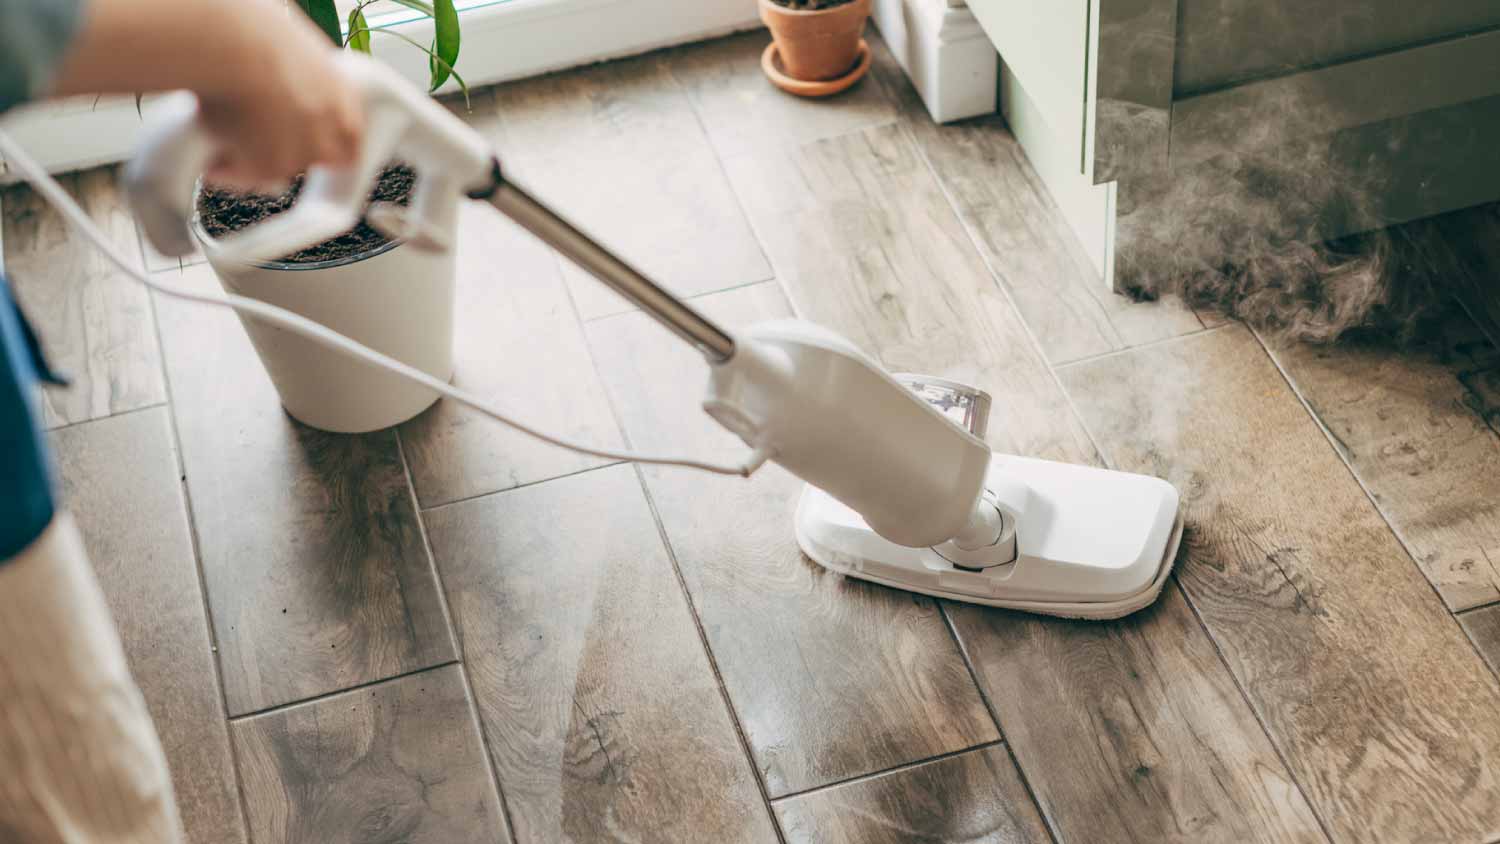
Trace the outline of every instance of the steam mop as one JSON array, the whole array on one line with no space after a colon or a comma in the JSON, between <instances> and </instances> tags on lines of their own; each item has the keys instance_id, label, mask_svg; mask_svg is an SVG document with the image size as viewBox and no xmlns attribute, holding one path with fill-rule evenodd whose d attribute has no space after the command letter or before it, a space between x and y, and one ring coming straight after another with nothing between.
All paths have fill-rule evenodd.
<instances>
[{"instance_id":1,"label":"steam mop","mask_svg":"<svg viewBox=\"0 0 1500 844\"><path fill-rule=\"evenodd\" d=\"M399 157L419 174L408 206L376 204L365 212L370 224L416 249L449 249L459 195L488 203L640 308L704 355L711 369L704 411L747 444L750 456L737 466L601 449L556 438L511 419L498 407L295 314L246 297L189 291L148 276L114 255L123 271L169 295L230 307L399 374L553 444L601 456L747 476L769 459L806 481L794 523L798 545L817 564L853 577L938 597L1065 617L1108 620L1138 610L1156 599L1171 569L1182 534L1178 492L1161 478L992 453L984 438L992 400L978 389L939 378L890 374L843 337L806 321L776 320L731 333L637 271L509 180L482 136L381 64L350 52L340 60L367 100L367 139L355 165L346 169L312 168L290 211L210 244L230 259L252 262L273 259L338 235L356 224L383 162ZM196 246L189 227L196 179L215 157L216 145L198 120L196 99L177 93L154 108L139 153L126 169L128 199L148 239L164 256L188 255ZM104 250L109 245L61 190L2 135L4 154Z\"/></svg>"}]
</instances>

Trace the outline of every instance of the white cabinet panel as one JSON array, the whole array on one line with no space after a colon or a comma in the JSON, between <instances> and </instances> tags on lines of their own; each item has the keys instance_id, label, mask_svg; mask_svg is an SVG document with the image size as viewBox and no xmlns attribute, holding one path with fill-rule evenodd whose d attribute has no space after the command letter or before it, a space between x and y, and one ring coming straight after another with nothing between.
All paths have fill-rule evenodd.
<instances>
[{"instance_id":1,"label":"white cabinet panel","mask_svg":"<svg viewBox=\"0 0 1500 844\"><path fill-rule=\"evenodd\" d=\"M1007 68L1028 94L1039 115L1049 126L1054 137L1065 145L1061 153L1079 173L1083 173L1083 146L1087 92L1089 33L1089 0L968 0L969 6L1000 53Z\"/></svg>"}]
</instances>

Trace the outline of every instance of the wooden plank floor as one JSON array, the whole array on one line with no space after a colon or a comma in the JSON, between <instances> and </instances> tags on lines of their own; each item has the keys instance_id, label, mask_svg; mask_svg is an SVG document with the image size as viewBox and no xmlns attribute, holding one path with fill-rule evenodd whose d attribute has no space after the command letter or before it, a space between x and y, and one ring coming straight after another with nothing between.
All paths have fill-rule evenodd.
<instances>
[{"instance_id":1,"label":"wooden plank floor","mask_svg":"<svg viewBox=\"0 0 1500 844\"><path fill-rule=\"evenodd\" d=\"M1335 836L1347 840L1491 840L1500 831L1500 688L1433 590L1252 334L1236 325L1208 333L1066 368L1062 378L1116 467L1165 476L1186 493L1190 534L1178 578L1312 805Z\"/></svg>"},{"instance_id":2,"label":"wooden plank floor","mask_svg":"<svg viewBox=\"0 0 1500 844\"><path fill-rule=\"evenodd\" d=\"M475 695L518 838L527 841L652 840L775 841L772 825L689 611L633 468L620 465L428 512L428 531L443 575Z\"/></svg>"},{"instance_id":3,"label":"wooden plank floor","mask_svg":"<svg viewBox=\"0 0 1500 844\"><path fill-rule=\"evenodd\" d=\"M787 841L835 844L895 844L914 841L989 842L1000 844L1044 844L1049 841L1047 830L1028 795L1014 764L1002 746L989 746L783 801L776 806Z\"/></svg>"},{"instance_id":4,"label":"wooden plank floor","mask_svg":"<svg viewBox=\"0 0 1500 844\"><path fill-rule=\"evenodd\" d=\"M1478 396L1464 382L1465 376L1496 364L1496 351L1467 317L1456 313L1437 335L1418 347L1396 355L1377 346L1350 343L1334 349L1291 345L1272 354L1449 608L1458 611L1500 601L1500 440L1473 405Z\"/></svg>"},{"instance_id":5,"label":"wooden plank floor","mask_svg":"<svg viewBox=\"0 0 1500 844\"><path fill-rule=\"evenodd\" d=\"M358 841L421 844L482 844L504 839L506 825L484 756L460 669L452 665L235 721L232 730L239 755L252 836L255 841Z\"/></svg>"},{"instance_id":6,"label":"wooden plank floor","mask_svg":"<svg viewBox=\"0 0 1500 844\"><path fill-rule=\"evenodd\" d=\"M12 187L3 192L5 267L17 300L36 326L53 367L74 383L70 390L44 392L42 406L45 423L52 428L162 403L166 396L147 291L126 281L95 249L81 248L78 236L69 229L60 214L27 188ZM61 182L101 226L114 245L138 259L138 239L111 168L66 175Z\"/></svg>"},{"instance_id":7,"label":"wooden plank floor","mask_svg":"<svg viewBox=\"0 0 1500 844\"><path fill-rule=\"evenodd\" d=\"M192 841L245 842L236 775L185 506L169 414L164 408L151 408L55 431L51 442L58 455L61 493L74 513L136 679L160 731L186 833Z\"/></svg>"},{"instance_id":8,"label":"wooden plank floor","mask_svg":"<svg viewBox=\"0 0 1500 844\"><path fill-rule=\"evenodd\" d=\"M397 430L353 437L318 434L287 419L234 316L145 296L113 275L24 188L4 192L3 254L53 353L79 384L45 399L64 482L170 758L189 834L197 842L733 841L782 842L1500 842L1500 352L1459 314L1438 338L1414 349L1270 347L1249 330L1166 303L1130 303L1104 292L999 118L935 127L877 36L872 76L847 94L819 103L788 98L767 85L757 69L766 34L752 33L481 90L466 117L502 149L509 173L729 326L795 314L838 329L888 365L978 383L996 397L990 441L998 450L1162 474L1183 491L1189 528L1177 575L1154 607L1115 623L1066 622L941 602L832 575L800 557L789 527L799 483L773 466L746 480L619 465L555 451L443 403ZM511 225L473 207L463 214L456 380L574 439L728 459L744 448L697 409L706 367L695 353ZM1500 270L1495 210L1482 208L1433 223L1468 306ZM70 176L69 185L150 270L209 288L210 269L143 250L123 213L113 170Z\"/></svg>"},{"instance_id":9,"label":"wooden plank floor","mask_svg":"<svg viewBox=\"0 0 1500 844\"><path fill-rule=\"evenodd\" d=\"M490 98L477 100L475 123L493 139L513 177L566 211L569 218L617 250L621 256L678 294L694 295L770 278L767 263L722 174L720 164L685 91L670 73L665 55L657 53L598 66L590 72L556 74L497 87ZM628 304L566 262L563 267L579 310L585 320L630 308Z\"/></svg>"},{"instance_id":10,"label":"wooden plank floor","mask_svg":"<svg viewBox=\"0 0 1500 844\"><path fill-rule=\"evenodd\" d=\"M1193 332L1205 327L1199 318L1176 302L1136 303L1108 291L1025 159L1023 151L998 114L950 125L938 125L925 118L925 108L888 50L877 43L873 77L899 107L904 123L996 279L1009 295L1050 362L1059 363L1114 351L1162 338Z\"/></svg>"},{"instance_id":11,"label":"wooden plank floor","mask_svg":"<svg viewBox=\"0 0 1500 844\"><path fill-rule=\"evenodd\" d=\"M527 421L574 440L618 449L622 442L553 254L542 244L488 208L472 205L462 209L455 319L455 385L515 409ZM431 507L604 465L605 460L558 449L499 425L471 410L449 403L440 403L399 428L420 506Z\"/></svg>"},{"instance_id":12,"label":"wooden plank floor","mask_svg":"<svg viewBox=\"0 0 1500 844\"><path fill-rule=\"evenodd\" d=\"M174 398L173 405L229 712L238 716L451 661L456 655L394 430L354 436L331 435L301 426L286 415L234 314L158 298L166 368ZM207 264L191 267L176 280L190 285L216 285Z\"/></svg>"},{"instance_id":13,"label":"wooden plank floor","mask_svg":"<svg viewBox=\"0 0 1500 844\"><path fill-rule=\"evenodd\" d=\"M647 468L642 474L762 776L772 796L794 793L998 739L998 733L933 600L848 581L806 563L788 529L801 484L777 467L770 467L748 481ZM745 446L702 414L697 386L706 382L704 359L642 314L626 314L590 324L590 337L633 446L656 451L673 450L731 460L744 453ZM732 326L782 316L789 310L776 284L764 284L704 297L698 303L709 316Z\"/></svg>"}]
</instances>

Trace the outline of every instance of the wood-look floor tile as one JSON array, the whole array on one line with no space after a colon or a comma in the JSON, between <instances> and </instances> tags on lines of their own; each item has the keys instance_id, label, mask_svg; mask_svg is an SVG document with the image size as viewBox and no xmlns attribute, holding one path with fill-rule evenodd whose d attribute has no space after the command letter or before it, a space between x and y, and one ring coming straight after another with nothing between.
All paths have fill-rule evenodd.
<instances>
[{"instance_id":1,"label":"wood-look floor tile","mask_svg":"<svg viewBox=\"0 0 1500 844\"><path fill-rule=\"evenodd\" d=\"M1043 806L1064 841L1245 842L1316 842L1325 840L1310 809L1174 583L1169 583L1156 605L1116 622L1071 622L950 603L947 609L984 683L1004 731Z\"/></svg>"},{"instance_id":2,"label":"wood-look floor tile","mask_svg":"<svg viewBox=\"0 0 1500 844\"><path fill-rule=\"evenodd\" d=\"M471 204L462 209L459 235L454 384L510 408L519 419L552 433L607 448L619 448L620 437L554 257L545 246L489 208ZM510 429L445 399L400 428L420 504L427 507L575 472L608 461L563 450Z\"/></svg>"},{"instance_id":3,"label":"wood-look floor tile","mask_svg":"<svg viewBox=\"0 0 1500 844\"><path fill-rule=\"evenodd\" d=\"M917 841L970 842L989 844L1047 844L1052 841L1004 746L993 746L779 802L775 807L789 844L900 844Z\"/></svg>"},{"instance_id":4,"label":"wood-look floor tile","mask_svg":"<svg viewBox=\"0 0 1500 844\"><path fill-rule=\"evenodd\" d=\"M510 840L458 665L450 665L234 722L231 727L240 760L252 832L255 841L318 844L334 842L399 842L406 844L491 844Z\"/></svg>"},{"instance_id":5,"label":"wood-look floor tile","mask_svg":"<svg viewBox=\"0 0 1500 844\"><path fill-rule=\"evenodd\" d=\"M767 279L771 272L729 188L713 150L683 90L672 77L663 54L648 55L498 86L489 105L477 101L471 121L495 141L512 177L664 286L682 295L694 295ZM564 261L564 271L581 315L586 319L631 309L628 304L572 264Z\"/></svg>"},{"instance_id":6,"label":"wood-look floor tile","mask_svg":"<svg viewBox=\"0 0 1500 844\"><path fill-rule=\"evenodd\" d=\"M1493 670L1500 675L1500 605L1491 605L1458 616L1460 622Z\"/></svg>"},{"instance_id":7,"label":"wood-look floor tile","mask_svg":"<svg viewBox=\"0 0 1500 844\"><path fill-rule=\"evenodd\" d=\"M1109 291L999 114L947 125L934 124L912 85L887 48L879 44L871 80L886 88L900 107L903 125L907 126L980 247L990 268L999 276L1051 362L1061 363L1199 330L1204 324L1176 299L1139 303Z\"/></svg>"},{"instance_id":8,"label":"wood-look floor tile","mask_svg":"<svg viewBox=\"0 0 1500 844\"><path fill-rule=\"evenodd\" d=\"M196 249L190 255L178 257L170 257L163 255L157 251L136 224L137 236L139 240L145 268L150 272L179 271L189 266L205 262L206 258L201 251Z\"/></svg>"},{"instance_id":9,"label":"wood-look floor tile","mask_svg":"<svg viewBox=\"0 0 1500 844\"><path fill-rule=\"evenodd\" d=\"M57 457L63 505L75 516L125 650L131 671L143 694L167 756L187 840L204 844L246 841L222 699L217 679L168 415L165 408L154 408L63 428L50 436Z\"/></svg>"},{"instance_id":10,"label":"wood-look floor tile","mask_svg":"<svg viewBox=\"0 0 1500 844\"><path fill-rule=\"evenodd\" d=\"M609 467L431 511L426 517L432 547L442 573L475 694L518 841L775 841L774 830L633 468Z\"/></svg>"},{"instance_id":11,"label":"wood-look floor tile","mask_svg":"<svg viewBox=\"0 0 1500 844\"><path fill-rule=\"evenodd\" d=\"M1225 314L1220 309L1209 307L1196 308L1194 312L1205 328L1216 328L1225 325L1235 320Z\"/></svg>"},{"instance_id":12,"label":"wood-look floor tile","mask_svg":"<svg viewBox=\"0 0 1500 844\"><path fill-rule=\"evenodd\" d=\"M1490 368L1461 374L1460 379L1467 391L1464 402L1481 416L1493 430L1500 434L1500 368Z\"/></svg>"},{"instance_id":13,"label":"wood-look floor tile","mask_svg":"<svg viewBox=\"0 0 1500 844\"><path fill-rule=\"evenodd\" d=\"M54 368L72 380L69 387L49 387L43 392L42 411L47 428L98 418L165 402L155 328L147 290L126 278L69 226L53 208L28 188L21 185L4 190L4 267L17 299L33 323ZM116 182L115 168L101 168L61 177L62 184L103 229L118 248L139 260L140 250L133 223Z\"/></svg>"},{"instance_id":14,"label":"wood-look floor tile","mask_svg":"<svg viewBox=\"0 0 1500 844\"><path fill-rule=\"evenodd\" d=\"M729 163L751 218L802 315L840 331L893 369L931 373L981 386L995 399L989 442L999 451L1082 463L1097 462L1093 446L1014 309L997 289L906 134L894 126L812 144L782 157L743 156ZM1147 840L1182 821L1181 841L1220 840L1247 834L1266 841L1316 837L1315 825L1247 705L1233 694L1233 681L1222 666L1200 657L1213 649L1185 603L1168 601L1156 613L1128 623L1140 631L1138 641L1099 637L1093 623L1027 624L1023 615L968 608L953 615L964 646L992 700L1007 696L1026 702L1003 713L1001 725L1024 771L1050 765L1057 750L1052 728L1071 738L1113 729L1110 742L1079 743L1079 763L1036 786L1043 806L1055 807L1054 824L1094 840L1098 806L1116 806L1114 836ZM1201 674L1186 682L1178 713L1162 714L1160 680L1128 668L1141 659L1182 666L1188 654ZM1145 765L1155 769L1157 781L1182 785L1206 775L1220 780L1194 797L1186 811L1174 792L1139 788L1134 773ZM1060 655L1092 646L1100 663L1118 665L1106 696L1089 673L1070 670ZM1170 722L1178 720L1201 724L1216 735L1210 743ZM1274 800L1255 796L1267 788L1280 790ZM1119 716L1134 709L1147 714L1133 721Z\"/></svg>"},{"instance_id":15,"label":"wood-look floor tile","mask_svg":"<svg viewBox=\"0 0 1500 844\"><path fill-rule=\"evenodd\" d=\"M761 71L761 54L772 39L764 29L679 48L667 54L667 63L676 79L685 88L716 150L725 157L787 144L799 144L896 121L898 112L882 88L869 78L834 97L811 99L794 96L775 87ZM880 40L871 28L864 37L873 44Z\"/></svg>"},{"instance_id":16,"label":"wood-look floor tile","mask_svg":"<svg viewBox=\"0 0 1500 844\"><path fill-rule=\"evenodd\" d=\"M1452 611L1500 600L1500 438L1469 405L1470 393L1459 378L1470 370L1496 361L1496 350L1467 317L1458 316L1426 343L1411 349L1348 342L1333 346L1290 345L1271 351L1293 384L1329 432L1343 457Z\"/></svg>"},{"instance_id":17,"label":"wood-look floor tile","mask_svg":"<svg viewBox=\"0 0 1500 844\"><path fill-rule=\"evenodd\" d=\"M1062 378L1102 447L1118 467L1167 477L1183 491L1189 530L1178 578L1320 817L1338 840L1427 841L1489 841L1500 832L1500 687L1409 557L1251 334L1231 327L1070 367Z\"/></svg>"},{"instance_id":18,"label":"wood-look floor tile","mask_svg":"<svg viewBox=\"0 0 1500 844\"><path fill-rule=\"evenodd\" d=\"M1092 452L1088 437L1029 338L1020 318L992 278L913 142L900 126L874 128L790 150L734 157L725 164L780 279L800 315L838 330L893 371L916 371L977 385L997 396L1025 396L1025 403L994 414L992 441L1006 452L1044 456L1059 453L1074 456Z\"/></svg>"},{"instance_id":19,"label":"wood-look floor tile","mask_svg":"<svg viewBox=\"0 0 1500 844\"><path fill-rule=\"evenodd\" d=\"M433 571L423 545L394 430L358 435L327 434L301 426L286 415L266 374L233 313L157 298L178 430L230 715L241 714L432 666L455 657ZM182 282L212 290L217 284L206 264L187 269Z\"/></svg>"},{"instance_id":20,"label":"wood-look floor tile","mask_svg":"<svg viewBox=\"0 0 1500 844\"><path fill-rule=\"evenodd\" d=\"M994 740L998 735L933 601L840 577L809 563L797 550L791 526L800 483L773 465L747 480L670 469L647 469L648 487L690 591L724 681L771 794L786 794ZM701 356L640 313L591 323L590 338L630 439L639 448L729 460L742 458L745 446L706 416L698 406L707 371ZM698 303L710 316L733 326L785 315L788 307L774 283L704 297Z\"/></svg>"}]
</instances>

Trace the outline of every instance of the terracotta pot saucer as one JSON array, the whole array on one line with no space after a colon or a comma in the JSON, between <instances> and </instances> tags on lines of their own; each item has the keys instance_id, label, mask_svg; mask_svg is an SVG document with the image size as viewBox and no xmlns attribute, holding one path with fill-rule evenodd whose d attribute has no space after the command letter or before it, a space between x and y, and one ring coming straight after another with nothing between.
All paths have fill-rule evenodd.
<instances>
[{"instance_id":1,"label":"terracotta pot saucer","mask_svg":"<svg viewBox=\"0 0 1500 844\"><path fill-rule=\"evenodd\" d=\"M808 97L826 97L848 89L866 75L872 63L872 54L866 41L861 38L859 42L857 61L848 73L834 79L806 81L790 77L783 70L775 42L768 44L761 57L762 70L774 85L794 95Z\"/></svg>"}]
</instances>

